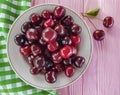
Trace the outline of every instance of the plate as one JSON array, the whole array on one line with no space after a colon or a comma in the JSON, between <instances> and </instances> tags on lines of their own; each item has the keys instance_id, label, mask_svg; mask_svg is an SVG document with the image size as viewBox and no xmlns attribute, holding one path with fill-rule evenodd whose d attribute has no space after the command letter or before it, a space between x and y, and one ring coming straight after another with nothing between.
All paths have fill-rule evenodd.
<instances>
[{"instance_id":1,"label":"plate","mask_svg":"<svg viewBox=\"0 0 120 95\"><path fill-rule=\"evenodd\" d=\"M88 66L89 65L92 53L92 46L93 48L91 34L86 24L82 18L76 13L72 10L66 7L65 6L66 11L66 15L70 15L74 18L74 22L78 24L82 27L82 31L80 35L81 37L81 43L79 47L79 50L78 55L83 56L85 59L85 63L80 69L76 69L74 74L73 77L70 78L66 77L64 73L60 73L57 78L57 80L56 82L52 84L45 81L44 75L40 74L41 75L34 75L30 74L29 69L30 67L19 52L19 46L16 45L14 41L14 39L15 35L21 33L21 25L25 22L29 20L29 16L33 13L38 13L40 14L44 9L53 10L56 6L60 6L59 5L53 4L44 4L42 5L38 5L31 8L27 10L21 15L16 19L11 28L9 32L7 44L7 50L10 63L11 66L14 71L19 77L21 79L26 83L34 87L41 89L57 89L65 87L76 81L76 80L80 78L80 76L84 73Z\"/></svg>"}]
</instances>

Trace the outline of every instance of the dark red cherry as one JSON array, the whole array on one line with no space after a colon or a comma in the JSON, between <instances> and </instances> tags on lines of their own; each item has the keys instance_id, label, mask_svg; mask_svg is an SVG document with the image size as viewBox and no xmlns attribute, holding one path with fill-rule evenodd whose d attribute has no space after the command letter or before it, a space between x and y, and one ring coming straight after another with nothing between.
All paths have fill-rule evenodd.
<instances>
[{"instance_id":1,"label":"dark red cherry","mask_svg":"<svg viewBox=\"0 0 120 95\"><path fill-rule=\"evenodd\" d=\"M52 69L54 66L54 64L51 60L47 59L46 58L45 65L43 68L43 71L47 71Z\"/></svg>"},{"instance_id":2,"label":"dark red cherry","mask_svg":"<svg viewBox=\"0 0 120 95\"><path fill-rule=\"evenodd\" d=\"M71 40L72 40L72 44L75 46L79 44L81 40L79 35L75 36L70 36Z\"/></svg>"},{"instance_id":3,"label":"dark red cherry","mask_svg":"<svg viewBox=\"0 0 120 95\"><path fill-rule=\"evenodd\" d=\"M40 73L39 69L35 67L31 67L30 69L30 73L34 75L39 74Z\"/></svg>"},{"instance_id":4,"label":"dark red cherry","mask_svg":"<svg viewBox=\"0 0 120 95\"><path fill-rule=\"evenodd\" d=\"M55 65L55 69L59 72L63 71L64 70L64 66L60 63L56 64Z\"/></svg>"},{"instance_id":5,"label":"dark red cherry","mask_svg":"<svg viewBox=\"0 0 120 95\"><path fill-rule=\"evenodd\" d=\"M58 42L54 40L54 41L49 42L49 45L48 43L47 47L50 52L52 52L56 51L59 47L59 46Z\"/></svg>"},{"instance_id":6,"label":"dark red cherry","mask_svg":"<svg viewBox=\"0 0 120 95\"><path fill-rule=\"evenodd\" d=\"M14 39L14 40L16 44L21 46L26 44L24 43L28 41L27 40L25 36L26 35L21 34L17 34Z\"/></svg>"},{"instance_id":7,"label":"dark red cherry","mask_svg":"<svg viewBox=\"0 0 120 95\"><path fill-rule=\"evenodd\" d=\"M33 63L35 57L31 54L32 55L29 55L27 59L29 64L32 66L34 66Z\"/></svg>"},{"instance_id":8,"label":"dark red cherry","mask_svg":"<svg viewBox=\"0 0 120 95\"><path fill-rule=\"evenodd\" d=\"M74 65L79 68L83 67L82 66L85 62L85 58L81 56L76 56L73 60Z\"/></svg>"},{"instance_id":9,"label":"dark red cherry","mask_svg":"<svg viewBox=\"0 0 120 95\"><path fill-rule=\"evenodd\" d=\"M21 27L21 30L25 35L27 31L30 27L31 29L31 22L27 22L23 23Z\"/></svg>"},{"instance_id":10,"label":"dark red cherry","mask_svg":"<svg viewBox=\"0 0 120 95\"><path fill-rule=\"evenodd\" d=\"M108 16L106 17L105 17L103 21L103 25L107 28L111 28L113 26L114 22L114 21L113 17L109 16Z\"/></svg>"},{"instance_id":11,"label":"dark red cherry","mask_svg":"<svg viewBox=\"0 0 120 95\"><path fill-rule=\"evenodd\" d=\"M104 39L105 37L105 32L102 30L95 30L93 34L94 39L98 41L100 41Z\"/></svg>"},{"instance_id":12,"label":"dark red cherry","mask_svg":"<svg viewBox=\"0 0 120 95\"><path fill-rule=\"evenodd\" d=\"M56 53L52 53L52 59L54 63L61 63L62 62L62 58L59 52L54 52Z\"/></svg>"},{"instance_id":13,"label":"dark red cherry","mask_svg":"<svg viewBox=\"0 0 120 95\"><path fill-rule=\"evenodd\" d=\"M72 25L74 21L72 17L69 15L68 15L64 17L61 21L62 24L67 26L71 26Z\"/></svg>"},{"instance_id":14,"label":"dark red cherry","mask_svg":"<svg viewBox=\"0 0 120 95\"><path fill-rule=\"evenodd\" d=\"M39 39L39 43L44 46L45 45L47 44L46 41L44 41L42 37Z\"/></svg>"},{"instance_id":15,"label":"dark red cherry","mask_svg":"<svg viewBox=\"0 0 120 95\"><path fill-rule=\"evenodd\" d=\"M65 36L66 32L64 26L60 24L56 25L58 26L55 26L54 30L56 31L59 36Z\"/></svg>"},{"instance_id":16,"label":"dark red cherry","mask_svg":"<svg viewBox=\"0 0 120 95\"><path fill-rule=\"evenodd\" d=\"M53 27L54 25L55 24L53 19L49 19L45 21L44 24L44 28L49 27Z\"/></svg>"},{"instance_id":17,"label":"dark red cherry","mask_svg":"<svg viewBox=\"0 0 120 95\"><path fill-rule=\"evenodd\" d=\"M67 58L69 59L65 59L64 58L63 63L65 66L68 65L72 65L72 58Z\"/></svg>"},{"instance_id":18,"label":"dark red cherry","mask_svg":"<svg viewBox=\"0 0 120 95\"><path fill-rule=\"evenodd\" d=\"M33 41L34 40L38 40L39 38L38 31L36 29L32 28L31 28L27 30L26 37L27 39Z\"/></svg>"},{"instance_id":19,"label":"dark red cherry","mask_svg":"<svg viewBox=\"0 0 120 95\"><path fill-rule=\"evenodd\" d=\"M44 29L42 33L42 37L44 41L49 42L54 40L58 37L57 36L56 30L55 32L52 28L48 27Z\"/></svg>"},{"instance_id":20,"label":"dark red cherry","mask_svg":"<svg viewBox=\"0 0 120 95\"><path fill-rule=\"evenodd\" d=\"M56 71L51 70L45 73L45 80L49 83L53 83L57 80L57 76L55 72Z\"/></svg>"},{"instance_id":21,"label":"dark red cherry","mask_svg":"<svg viewBox=\"0 0 120 95\"><path fill-rule=\"evenodd\" d=\"M68 45L64 46L64 47L60 49L60 54L62 58L66 59L72 56L72 47Z\"/></svg>"},{"instance_id":22,"label":"dark red cherry","mask_svg":"<svg viewBox=\"0 0 120 95\"><path fill-rule=\"evenodd\" d=\"M20 53L25 56L29 56L31 53L31 51L30 46L21 46L20 49Z\"/></svg>"},{"instance_id":23,"label":"dark red cherry","mask_svg":"<svg viewBox=\"0 0 120 95\"><path fill-rule=\"evenodd\" d=\"M71 45L72 49L72 57L76 56L78 52L76 47L72 46Z\"/></svg>"},{"instance_id":24,"label":"dark red cherry","mask_svg":"<svg viewBox=\"0 0 120 95\"><path fill-rule=\"evenodd\" d=\"M74 75L75 69L73 66L66 66L65 71L65 75L68 77L72 77Z\"/></svg>"},{"instance_id":25,"label":"dark red cherry","mask_svg":"<svg viewBox=\"0 0 120 95\"><path fill-rule=\"evenodd\" d=\"M33 13L30 17L30 21L31 21L33 25L39 25L41 21L41 18L39 14L35 13Z\"/></svg>"},{"instance_id":26,"label":"dark red cherry","mask_svg":"<svg viewBox=\"0 0 120 95\"><path fill-rule=\"evenodd\" d=\"M52 18L52 15L50 11L48 10L43 10L41 16L43 17L41 18L48 19Z\"/></svg>"},{"instance_id":27,"label":"dark red cherry","mask_svg":"<svg viewBox=\"0 0 120 95\"><path fill-rule=\"evenodd\" d=\"M32 44L31 47L32 54L35 56L40 55L42 51L41 50L40 46L36 44Z\"/></svg>"},{"instance_id":28,"label":"dark red cherry","mask_svg":"<svg viewBox=\"0 0 120 95\"><path fill-rule=\"evenodd\" d=\"M56 8L55 6L54 12L54 16L58 19L60 19L65 16L66 11L64 7L62 6L57 6Z\"/></svg>"},{"instance_id":29,"label":"dark red cherry","mask_svg":"<svg viewBox=\"0 0 120 95\"><path fill-rule=\"evenodd\" d=\"M67 36L63 38L62 41L62 45L71 45L72 44L72 40Z\"/></svg>"},{"instance_id":30,"label":"dark red cherry","mask_svg":"<svg viewBox=\"0 0 120 95\"><path fill-rule=\"evenodd\" d=\"M44 62L46 62L44 57L42 56L36 56L33 61L34 68L35 67L39 69L39 70L43 70L42 69L45 65L46 63Z\"/></svg>"},{"instance_id":31,"label":"dark red cherry","mask_svg":"<svg viewBox=\"0 0 120 95\"><path fill-rule=\"evenodd\" d=\"M71 27L71 32L73 35L77 35L80 34L82 30L81 26L77 25L78 24L73 24Z\"/></svg>"}]
</instances>

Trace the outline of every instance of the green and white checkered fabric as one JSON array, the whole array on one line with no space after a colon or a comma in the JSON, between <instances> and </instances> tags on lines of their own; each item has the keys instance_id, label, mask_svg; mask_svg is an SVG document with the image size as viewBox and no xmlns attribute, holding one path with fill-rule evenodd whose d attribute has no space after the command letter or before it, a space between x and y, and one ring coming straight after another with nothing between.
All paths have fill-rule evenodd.
<instances>
[{"instance_id":1,"label":"green and white checkered fabric","mask_svg":"<svg viewBox=\"0 0 120 95\"><path fill-rule=\"evenodd\" d=\"M30 7L30 0L0 0L0 95L58 95L55 90L43 90L37 89L28 85L25 83L20 79L16 75L11 68L9 62L8 62L6 46L7 42L6 43L7 39L7 35L10 27L13 22L19 14L20 14Z\"/></svg>"}]
</instances>

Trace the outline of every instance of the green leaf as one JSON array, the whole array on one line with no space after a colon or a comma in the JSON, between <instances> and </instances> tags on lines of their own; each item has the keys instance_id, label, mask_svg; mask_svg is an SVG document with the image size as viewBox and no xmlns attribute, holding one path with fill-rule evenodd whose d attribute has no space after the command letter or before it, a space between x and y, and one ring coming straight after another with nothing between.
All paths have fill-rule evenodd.
<instances>
[{"instance_id":1,"label":"green leaf","mask_svg":"<svg viewBox=\"0 0 120 95\"><path fill-rule=\"evenodd\" d=\"M90 11L84 14L87 16L90 16L94 17L98 15L100 9L98 8L95 9Z\"/></svg>"}]
</instances>

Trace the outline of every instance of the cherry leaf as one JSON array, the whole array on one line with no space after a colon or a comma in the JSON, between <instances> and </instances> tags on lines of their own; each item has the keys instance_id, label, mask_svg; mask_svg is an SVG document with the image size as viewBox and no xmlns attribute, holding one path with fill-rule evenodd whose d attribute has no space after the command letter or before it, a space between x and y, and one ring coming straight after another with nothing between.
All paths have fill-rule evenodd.
<instances>
[{"instance_id":1,"label":"cherry leaf","mask_svg":"<svg viewBox=\"0 0 120 95\"><path fill-rule=\"evenodd\" d=\"M95 9L85 13L86 16L90 16L94 17L98 15L100 9L98 8Z\"/></svg>"}]
</instances>

